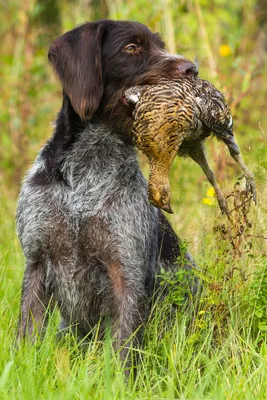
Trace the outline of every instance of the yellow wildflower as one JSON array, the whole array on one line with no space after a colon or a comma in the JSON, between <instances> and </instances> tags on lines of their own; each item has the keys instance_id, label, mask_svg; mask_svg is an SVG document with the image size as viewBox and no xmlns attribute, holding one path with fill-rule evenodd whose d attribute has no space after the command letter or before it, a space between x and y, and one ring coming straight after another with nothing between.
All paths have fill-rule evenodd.
<instances>
[{"instance_id":1,"label":"yellow wildflower","mask_svg":"<svg viewBox=\"0 0 267 400\"><path fill-rule=\"evenodd\" d=\"M222 44L219 49L219 53L221 57L226 57L230 56L232 52L230 46L227 44Z\"/></svg>"},{"instance_id":2,"label":"yellow wildflower","mask_svg":"<svg viewBox=\"0 0 267 400\"><path fill-rule=\"evenodd\" d=\"M210 187L207 191L206 196L213 198L215 195L215 191L213 187Z\"/></svg>"},{"instance_id":3,"label":"yellow wildflower","mask_svg":"<svg viewBox=\"0 0 267 400\"><path fill-rule=\"evenodd\" d=\"M204 204L211 205L212 203L212 199L207 197L205 197L204 199L203 197L202 203Z\"/></svg>"},{"instance_id":4,"label":"yellow wildflower","mask_svg":"<svg viewBox=\"0 0 267 400\"><path fill-rule=\"evenodd\" d=\"M211 187L207 190L206 195L207 196L203 198L202 203L208 205L212 205L214 196L215 196L215 191L213 187Z\"/></svg>"}]
</instances>

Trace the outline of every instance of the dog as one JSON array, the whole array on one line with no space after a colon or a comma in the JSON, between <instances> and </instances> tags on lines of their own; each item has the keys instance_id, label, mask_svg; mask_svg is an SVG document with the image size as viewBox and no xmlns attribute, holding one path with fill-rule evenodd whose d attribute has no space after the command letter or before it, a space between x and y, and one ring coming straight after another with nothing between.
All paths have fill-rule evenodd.
<instances>
[{"instance_id":1,"label":"dog","mask_svg":"<svg viewBox=\"0 0 267 400\"><path fill-rule=\"evenodd\" d=\"M16 218L18 236L26 259L26 264L22 288L21 307L17 339L32 338L44 329L47 323L48 307L58 306L62 317L61 326L75 326L79 336L85 337L104 316L108 318L116 349L120 348L146 320L158 273L162 267L166 269L177 268L176 261L181 252L179 239L160 210L148 203L147 184L140 170L131 133L132 111L125 101L124 91L133 85L154 84L164 79L170 80L179 76L197 74L197 67L183 56L168 54L159 35L153 33L145 26L137 22L102 20L94 23L86 23L58 37L49 47L48 58L62 85L63 91L62 107L56 119L54 133L41 150L24 180L19 197ZM195 264L189 252L184 255L189 267ZM126 353L122 349L120 357L124 358ZM104 321L100 330L105 331Z\"/></svg>"}]
</instances>

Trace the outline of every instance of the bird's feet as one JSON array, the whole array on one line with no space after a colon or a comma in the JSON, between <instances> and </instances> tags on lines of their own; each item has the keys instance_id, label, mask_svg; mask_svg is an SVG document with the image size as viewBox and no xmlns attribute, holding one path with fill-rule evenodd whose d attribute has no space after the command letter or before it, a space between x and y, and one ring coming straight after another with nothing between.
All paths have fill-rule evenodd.
<instances>
[{"instance_id":1,"label":"bird's feet","mask_svg":"<svg viewBox=\"0 0 267 400\"><path fill-rule=\"evenodd\" d=\"M217 198L220 209L222 213L226 215L230 222L232 222L230 210L229 209L226 200L221 193L217 193Z\"/></svg>"},{"instance_id":2,"label":"bird's feet","mask_svg":"<svg viewBox=\"0 0 267 400\"><path fill-rule=\"evenodd\" d=\"M254 178L254 174L253 176L252 172L250 176L246 176L246 190L252 194L252 197L255 204L257 204L257 197L256 186Z\"/></svg>"}]
</instances>

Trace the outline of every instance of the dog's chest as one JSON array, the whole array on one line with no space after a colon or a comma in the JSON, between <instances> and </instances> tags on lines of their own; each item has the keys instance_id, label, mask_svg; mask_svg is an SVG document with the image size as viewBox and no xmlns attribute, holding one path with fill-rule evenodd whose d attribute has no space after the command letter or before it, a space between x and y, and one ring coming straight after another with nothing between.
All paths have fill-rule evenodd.
<instances>
[{"instance_id":1,"label":"dog's chest","mask_svg":"<svg viewBox=\"0 0 267 400\"><path fill-rule=\"evenodd\" d=\"M138 285L138 282L144 281L149 264L156 263L157 211L148 203L146 183L138 166L134 149L124 145L117 139L106 135L106 139L98 140L86 132L81 140L66 157L61 169L63 181L55 181L43 187L37 187L32 184L34 175L44 168L44 162L39 155L33 168L25 182L20 198L20 204L18 210L18 229L25 254L30 256L33 248L42 253L45 260L45 283L48 290L54 293L57 300L66 305L67 309L83 310L90 307L90 302L100 298L99 305L105 303L103 299L110 285L107 268L110 265L122 265L124 277L132 285Z\"/></svg>"}]
</instances>

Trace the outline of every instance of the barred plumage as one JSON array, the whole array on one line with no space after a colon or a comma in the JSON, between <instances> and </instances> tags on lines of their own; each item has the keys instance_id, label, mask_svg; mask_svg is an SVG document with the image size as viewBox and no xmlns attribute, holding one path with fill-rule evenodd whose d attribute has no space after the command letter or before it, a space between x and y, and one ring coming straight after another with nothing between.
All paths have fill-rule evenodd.
<instances>
[{"instance_id":1,"label":"barred plumage","mask_svg":"<svg viewBox=\"0 0 267 400\"><path fill-rule=\"evenodd\" d=\"M218 139L223 140L228 147L231 155L241 168L246 179L246 188L253 194L253 198L256 204L256 189L253 174L246 166L241 156L239 148L234 138L232 116L229 108L222 93L215 88L210 82L197 78L188 78L184 77L173 82L165 81L157 85L132 87L125 92L125 97L128 103L134 107L133 116L134 116L133 131L137 147L148 157L150 168L150 173L148 189L149 198L152 204L172 214L170 203L171 197L170 185L168 177L171 165L176 155L183 156L189 156L200 165L215 190L221 211L229 216L229 212L225 198L220 190L215 177L207 162L203 146L203 140L213 132Z\"/></svg>"}]
</instances>

